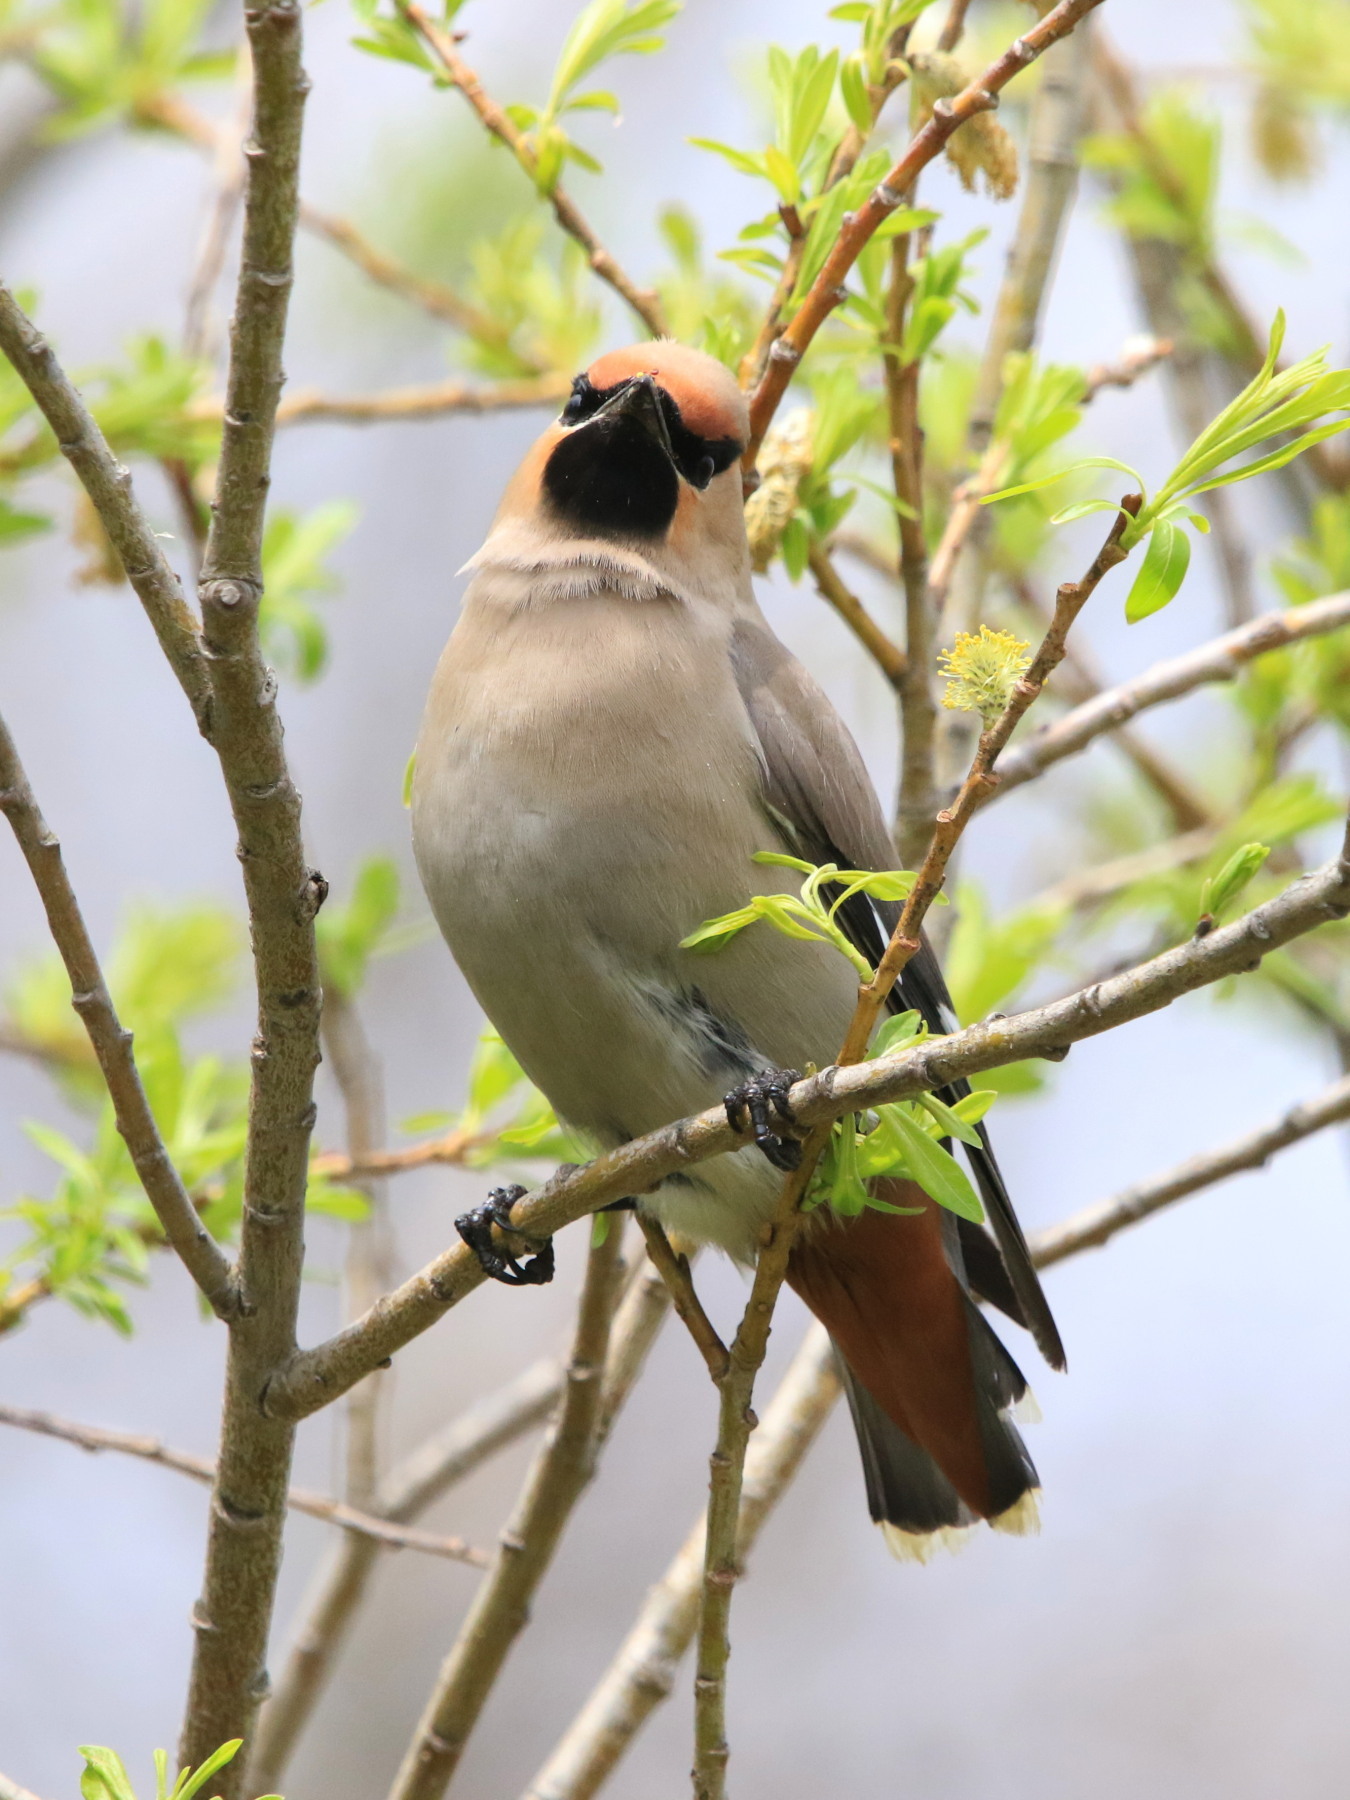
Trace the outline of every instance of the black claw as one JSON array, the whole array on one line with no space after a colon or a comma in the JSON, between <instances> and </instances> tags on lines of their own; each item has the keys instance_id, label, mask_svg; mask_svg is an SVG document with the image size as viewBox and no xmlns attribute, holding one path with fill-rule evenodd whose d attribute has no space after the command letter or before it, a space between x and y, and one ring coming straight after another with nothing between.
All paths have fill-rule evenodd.
<instances>
[{"instance_id":1,"label":"black claw","mask_svg":"<svg viewBox=\"0 0 1350 1800\"><path fill-rule=\"evenodd\" d=\"M511 1208L527 1191L515 1184L493 1189L482 1205L456 1218L455 1227L462 1239L473 1251L486 1275L506 1285L542 1285L551 1281L555 1272L555 1257L552 1237L536 1243L511 1224ZM494 1226L522 1238L534 1253L529 1261L522 1263L512 1254L499 1248L493 1237Z\"/></svg>"},{"instance_id":2,"label":"black claw","mask_svg":"<svg viewBox=\"0 0 1350 1800\"><path fill-rule=\"evenodd\" d=\"M789 1100L791 1086L802 1078L799 1070L775 1069L763 1072L744 1081L726 1095L724 1102L728 1122L733 1130L741 1132L749 1127L759 1148L773 1166L783 1172L791 1172L800 1166L802 1151L800 1141L774 1128L776 1124L791 1126L795 1123Z\"/></svg>"}]
</instances>

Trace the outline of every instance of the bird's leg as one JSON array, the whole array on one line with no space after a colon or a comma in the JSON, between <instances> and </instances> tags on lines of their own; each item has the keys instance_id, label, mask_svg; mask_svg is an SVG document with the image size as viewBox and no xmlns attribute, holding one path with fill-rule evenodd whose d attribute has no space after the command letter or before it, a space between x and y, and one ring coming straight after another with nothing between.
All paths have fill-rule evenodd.
<instances>
[{"instance_id":1,"label":"bird's leg","mask_svg":"<svg viewBox=\"0 0 1350 1800\"><path fill-rule=\"evenodd\" d=\"M770 1069L751 1077L734 1088L725 1097L724 1104L729 1125L736 1131L752 1130L756 1144L774 1167L789 1173L801 1164L801 1142L775 1127L795 1125L789 1101L790 1087L802 1078L798 1070Z\"/></svg>"},{"instance_id":2,"label":"bird's leg","mask_svg":"<svg viewBox=\"0 0 1350 1800\"><path fill-rule=\"evenodd\" d=\"M493 1189L484 1204L454 1219L456 1230L475 1255L484 1274L506 1285L542 1285L551 1281L555 1271L553 1239L534 1240L511 1224L511 1208L527 1191L522 1187L514 1184ZM511 1252L500 1249L492 1237L494 1227L522 1239L533 1253L529 1261L521 1264Z\"/></svg>"}]
</instances>

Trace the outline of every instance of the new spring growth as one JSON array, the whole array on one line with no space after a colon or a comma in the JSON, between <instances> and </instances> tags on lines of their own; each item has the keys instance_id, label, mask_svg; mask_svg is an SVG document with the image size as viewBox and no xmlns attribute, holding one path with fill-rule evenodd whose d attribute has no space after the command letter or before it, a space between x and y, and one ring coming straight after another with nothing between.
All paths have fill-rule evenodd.
<instances>
[{"instance_id":1,"label":"new spring growth","mask_svg":"<svg viewBox=\"0 0 1350 1800\"><path fill-rule=\"evenodd\" d=\"M952 649L943 652L939 660L940 671L948 681L942 704L948 709L977 711L988 728L1007 708L1016 683L1030 666L1030 645L1006 631L996 631L984 624L978 634L958 632Z\"/></svg>"},{"instance_id":2,"label":"new spring growth","mask_svg":"<svg viewBox=\"0 0 1350 1800\"><path fill-rule=\"evenodd\" d=\"M782 542L783 536L796 510L799 491L812 466L815 417L811 409L799 408L789 413L770 430L759 455L760 485L745 505L745 518L753 568L760 574L767 571Z\"/></svg>"}]
</instances>

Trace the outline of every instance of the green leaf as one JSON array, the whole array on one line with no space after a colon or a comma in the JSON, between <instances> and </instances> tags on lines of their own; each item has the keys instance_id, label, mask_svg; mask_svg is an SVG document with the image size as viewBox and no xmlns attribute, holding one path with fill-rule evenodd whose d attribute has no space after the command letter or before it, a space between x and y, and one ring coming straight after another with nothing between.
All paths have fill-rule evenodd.
<instances>
[{"instance_id":1,"label":"green leaf","mask_svg":"<svg viewBox=\"0 0 1350 1800\"><path fill-rule=\"evenodd\" d=\"M865 138L873 129L872 110L861 54L855 53L845 59L840 68L839 74L841 95L852 123Z\"/></svg>"},{"instance_id":2,"label":"green leaf","mask_svg":"<svg viewBox=\"0 0 1350 1800\"><path fill-rule=\"evenodd\" d=\"M1183 582L1190 560L1190 541L1184 529L1160 518L1154 525L1147 552L1126 600L1125 615L1128 622L1135 623L1163 608L1174 598Z\"/></svg>"},{"instance_id":3,"label":"green leaf","mask_svg":"<svg viewBox=\"0 0 1350 1800\"><path fill-rule=\"evenodd\" d=\"M700 137L691 137L685 140L695 147L699 147L721 156L741 172L762 179L769 179L763 157L750 154L718 141Z\"/></svg>"},{"instance_id":4,"label":"green leaf","mask_svg":"<svg viewBox=\"0 0 1350 1800\"><path fill-rule=\"evenodd\" d=\"M601 1248L607 1241L611 1225L612 1215L602 1211L592 1215L592 1221L590 1239L590 1248L595 1249Z\"/></svg>"},{"instance_id":5,"label":"green leaf","mask_svg":"<svg viewBox=\"0 0 1350 1800\"><path fill-rule=\"evenodd\" d=\"M366 859L357 872L350 898L344 906L330 898L315 923L323 980L351 998L363 984L371 957L376 954L398 910L400 882L397 868L391 858L377 856Z\"/></svg>"},{"instance_id":6,"label":"green leaf","mask_svg":"<svg viewBox=\"0 0 1350 1800\"><path fill-rule=\"evenodd\" d=\"M915 1180L934 1201L960 1216L976 1223L983 1222L984 1212L969 1179L955 1159L913 1121L901 1104L878 1109L888 1120L902 1142L905 1156Z\"/></svg>"},{"instance_id":7,"label":"green leaf","mask_svg":"<svg viewBox=\"0 0 1350 1800\"><path fill-rule=\"evenodd\" d=\"M218 1771L232 1760L242 1744L243 1739L233 1739L224 1744L216 1751L185 1781L181 1781L175 1791L174 1800L190 1800Z\"/></svg>"},{"instance_id":8,"label":"green leaf","mask_svg":"<svg viewBox=\"0 0 1350 1800\"><path fill-rule=\"evenodd\" d=\"M893 1054L926 1036L926 1029L920 1014L914 1009L886 1018L876 1032L869 1054L869 1060Z\"/></svg>"},{"instance_id":9,"label":"green leaf","mask_svg":"<svg viewBox=\"0 0 1350 1800\"><path fill-rule=\"evenodd\" d=\"M134 1790L121 1759L109 1748L86 1745L79 1747L79 1754L85 1758L86 1766L80 1777L80 1787L83 1800L135 1800Z\"/></svg>"},{"instance_id":10,"label":"green leaf","mask_svg":"<svg viewBox=\"0 0 1350 1800\"><path fill-rule=\"evenodd\" d=\"M916 1101L941 1125L944 1136L953 1137L969 1145L980 1147L983 1141L979 1134L958 1111L944 1103L931 1093L923 1093L916 1096Z\"/></svg>"},{"instance_id":11,"label":"green leaf","mask_svg":"<svg viewBox=\"0 0 1350 1800\"><path fill-rule=\"evenodd\" d=\"M701 954L710 954L721 950L737 935L761 916L752 904L720 917L706 921L679 943L679 948L694 951Z\"/></svg>"},{"instance_id":12,"label":"green leaf","mask_svg":"<svg viewBox=\"0 0 1350 1800\"><path fill-rule=\"evenodd\" d=\"M1261 869L1270 854L1270 846L1257 843L1247 843L1237 849L1214 877L1207 879L1202 885L1200 899L1200 913L1218 919Z\"/></svg>"},{"instance_id":13,"label":"green leaf","mask_svg":"<svg viewBox=\"0 0 1350 1800\"><path fill-rule=\"evenodd\" d=\"M987 505L1019 495L1037 491L1084 470L1101 467L1114 469L1128 474L1140 493L1146 492L1142 478L1135 469L1111 457L1094 456L1079 460L1065 467L1035 479L1004 488L982 498L980 504Z\"/></svg>"}]
</instances>

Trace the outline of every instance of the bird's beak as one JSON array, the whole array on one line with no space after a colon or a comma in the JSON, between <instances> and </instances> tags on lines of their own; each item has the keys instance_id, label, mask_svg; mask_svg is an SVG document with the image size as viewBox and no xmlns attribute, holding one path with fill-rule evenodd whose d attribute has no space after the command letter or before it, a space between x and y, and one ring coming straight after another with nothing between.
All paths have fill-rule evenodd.
<instances>
[{"instance_id":1,"label":"bird's beak","mask_svg":"<svg viewBox=\"0 0 1350 1800\"><path fill-rule=\"evenodd\" d=\"M621 386L611 399L605 402L579 430L604 418L612 419L626 417L642 427L678 472L678 466L655 379L651 374L641 374Z\"/></svg>"}]
</instances>

